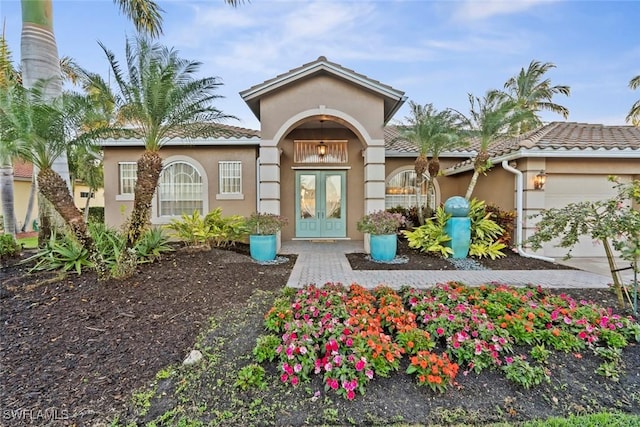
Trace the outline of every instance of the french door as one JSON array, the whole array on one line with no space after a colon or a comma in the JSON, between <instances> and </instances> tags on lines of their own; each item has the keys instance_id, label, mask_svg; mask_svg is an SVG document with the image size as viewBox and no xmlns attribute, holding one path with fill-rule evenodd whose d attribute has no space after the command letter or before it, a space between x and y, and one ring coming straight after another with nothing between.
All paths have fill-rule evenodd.
<instances>
[{"instance_id":1,"label":"french door","mask_svg":"<svg viewBox=\"0 0 640 427\"><path fill-rule=\"evenodd\" d=\"M327 238L346 237L346 171L296 171L296 182L295 189L296 204L295 219L296 237L303 238Z\"/></svg>"}]
</instances>

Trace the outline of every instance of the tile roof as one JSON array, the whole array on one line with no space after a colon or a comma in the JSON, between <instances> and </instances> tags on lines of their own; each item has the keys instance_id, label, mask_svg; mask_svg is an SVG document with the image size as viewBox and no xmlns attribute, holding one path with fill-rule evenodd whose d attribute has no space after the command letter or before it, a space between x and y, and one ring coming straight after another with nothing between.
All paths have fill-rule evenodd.
<instances>
[{"instance_id":1,"label":"tile roof","mask_svg":"<svg viewBox=\"0 0 640 427\"><path fill-rule=\"evenodd\" d=\"M541 150L545 151L568 150L590 150L640 150L640 128L632 126L614 126L569 122L553 122L537 129L514 138L504 138L493 143L489 151L492 158L516 152L520 150ZM405 140L397 139L400 135L396 126L388 126L385 130L385 146L387 150L399 153L415 154L419 151L415 145ZM457 149L443 154L443 158L448 154L475 153L479 148L479 140L474 138L469 141L468 147Z\"/></svg>"},{"instance_id":2,"label":"tile roof","mask_svg":"<svg viewBox=\"0 0 640 427\"><path fill-rule=\"evenodd\" d=\"M19 178L31 179L33 174L33 166L31 163L27 163L17 160L13 161L14 177Z\"/></svg>"},{"instance_id":3,"label":"tile roof","mask_svg":"<svg viewBox=\"0 0 640 427\"><path fill-rule=\"evenodd\" d=\"M208 124L193 124L182 126L181 128L172 130L167 136L169 140L186 139L228 140L232 145L234 140L256 139L257 142L260 138L260 131L256 130L223 124L214 123ZM135 128L128 131L113 132L108 138L103 138L113 141L139 139L141 144L141 134ZM106 145L103 140L103 145Z\"/></svg>"}]
</instances>

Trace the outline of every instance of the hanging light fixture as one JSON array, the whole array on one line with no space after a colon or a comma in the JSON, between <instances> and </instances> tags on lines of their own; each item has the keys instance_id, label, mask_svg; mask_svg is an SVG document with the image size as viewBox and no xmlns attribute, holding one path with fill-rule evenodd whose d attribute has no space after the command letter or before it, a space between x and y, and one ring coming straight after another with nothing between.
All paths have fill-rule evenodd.
<instances>
[{"instance_id":1,"label":"hanging light fixture","mask_svg":"<svg viewBox=\"0 0 640 427\"><path fill-rule=\"evenodd\" d=\"M534 178L534 189L538 190L542 190L546 182L546 174L544 170L541 170Z\"/></svg>"},{"instance_id":2,"label":"hanging light fixture","mask_svg":"<svg viewBox=\"0 0 640 427\"><path fill-rule=\"evenodd\" d=\"M317 151L320 158L324 157L326 153L327 147L324 143L323 138L323 124L324 120L320 120L320 142L317 146Z\"/></svg>"}]
</instances>

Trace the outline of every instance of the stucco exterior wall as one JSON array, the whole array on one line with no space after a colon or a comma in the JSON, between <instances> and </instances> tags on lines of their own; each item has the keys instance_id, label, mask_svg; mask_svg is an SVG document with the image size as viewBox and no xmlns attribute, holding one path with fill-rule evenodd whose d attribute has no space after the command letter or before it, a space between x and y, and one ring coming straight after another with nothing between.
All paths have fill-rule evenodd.
<instances>
[{"instance_id":1,"label":"stucco exterior wall","mask_svg":"<svg viewBox=\"0 0 640 427\"><path fill-rule=\"evenodd\" d=\"M208 202L203 209L208 212L220 206L224 216L237 214L246 215L256 211L256 190L257 186L256 165L256 156L257 148L253 146L228 146L206 147L178 146L176 147L164 147L160 150L160 154L163 159L179 158L188 161L193 160L201 165L204 170L206 177ZM135 162L142 152L142 148L130 147L104 147L105 205L105 220L106 224L117 227L124 223L130 214L133 204L133 198L119 196L119 162ZM218 168L218 161L242 161L242 199L217 199L219 177ZM168 218L162 219L151 219L155 223L168 222Z\"/></svg>"},{"instance_id":2,"label":"stucco exterior wall","mask_svg":"<svg viewBox=\"0 0 640 427\"><path fill-rule=\"evenodd\" d=\"M29 198L31 190L31 179L14 179L14 210L19 231L23 225L28 205ZM27 225L25 231L32 231L33 229L32 225L34 220L38 221L38 195L35 194L33 209L31 215L31 219Z\"/></svg>"},{"instance_id":3,"label":"stucco exterior wall","mask_svg":"<svg viewBox=\"0 0 640 427\"><path fill-rule=\"evenodd\" d=\"M381 98L352 84L330 76L317 76L312 79L299 81L272 93L261 99L260 104L261 126L261 139L273 139L276 133L287 120L301 112L318 108L323 105L328 109L335 109L357 119L368 131L372 139L383 139L384 106Z\"/></svg>"},{"instance_id":4,"label":"stucco exterior wall","mask_svg":"<svg viewBox=\"0 0 640 427\"><path fill-rule=\"evenodd\" d=\"M80 209L84 209L86 205L86 198L82 197L82 193L89 193L89 187L85 184L81 182L76 182L74 186L74 201L76 206ZM89 204L90 207L104 207L104 189L99 189L94 192L94 197L91 198Z\"/></svg>"}]
</instances>

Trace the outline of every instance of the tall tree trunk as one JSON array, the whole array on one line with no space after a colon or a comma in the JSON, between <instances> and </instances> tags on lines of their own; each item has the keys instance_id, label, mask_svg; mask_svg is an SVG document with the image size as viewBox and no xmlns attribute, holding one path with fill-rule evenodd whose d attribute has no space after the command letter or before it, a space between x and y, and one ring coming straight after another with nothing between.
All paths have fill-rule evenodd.
<instances>
[{"instance_id":1,"label":"tall tree trunk","mask_svg":"<svg viewBox=\"0 0 640 427\"><path fill-rule=\"evenodd\" d=\"M54 206L58 209L58 212L71 229L78 242L92 255L96 255L96 249L93 240L88 231L88 227L84 221L82 214L75 205L73 198L69 193L65 182L56 172L51 169L42 169L38 174L38 185L43 196Z\"/></svg>"},{"instance_id":2,"label":"tall tree trunk","mask_svg":"<svg viewBox=\"0 0 640 427\"><path fill-rule=\"evenodd\" d=\"M91 197L92 193L93 195L93 191L90 187L89 190L86 203L85 204L84 213L83 211L83 216L85 223L88 223L89 215L89 209Z\"/></svg>"},{"instance_id":3,"label":"tall tree trunk","mask_svg":"<svg viewBox=\"0 0 640 427\"><path fill-rule=\"evenodd\" d=\"M613 287L617 297L620 308L624 308L624 299L622 291L622 285L620 281L620 277L616 269L613 252L610 244L608 239L604 238L602 241L609 266L613 281Z\"/></svg>"},{"instance_id":4,"label":"tall tree trunk","mask_svg":"<svg viewBox=\"0 0 640 427\"><path fill-rule=\"evenodd\" d=\"M472 194L474 190L479 176L479 172L478 169L474 169L474 171L465 196L465 199L470 200Z\"/></svg>"},{"instance_id":5,"label":"tall tree trunk","mask_svg":"<svg viewBox=\"0 0 640 427\"><path fill-rule=\"evenodd\" d=\"M57 47L53 30L52 0L22 0L22 23L21 46L22 81L25 88L32 88L40 79L47 82L44 91L45 99L53 99L62 95L62 89L61 72ZM53 170L61 176L70 192L71 187L67 155L65 151L53 163ZM59 217L54 219L55 226L61 226L62 222Z\"/></svg>"},{"instance_id":6,"label":"tall tree trunk","mask_svg":"<svg viewBox=\"0 0 640 427\"><path fill-rule=\"evenodd\" d=\"M137 179L134 191L134 205L129 224L127 244L127 248L133 248L148 226L152 201L162 170L162 159L156 151L152 151L146 150L141 156L137 162Z\"/></svg>"},{"instance_id":7,"label":"tall tree trunk","mask_svg":"<svg viewBox=\"0 0 640 427\"><path fill-rule=\"evenodd\" d=\"M14 207L14 187L13 183L14 175L13 166L10 164L6 165L0 166L0 196L2 205L4 233L14 235L16 234L16 219Z\"/></svg>"},{"instance_id":8,"label":"tall tree trunk","mask_svg":"<svg viewBox=\"0 0 640 427\"><path fill-rule=\"evenodd\" d=\"M34 167L30 192L27 207L23 224L21 231L26 232L29 226L37 193L37 180L36 169L34 165Z\"/></svg>"}]
</instances>

